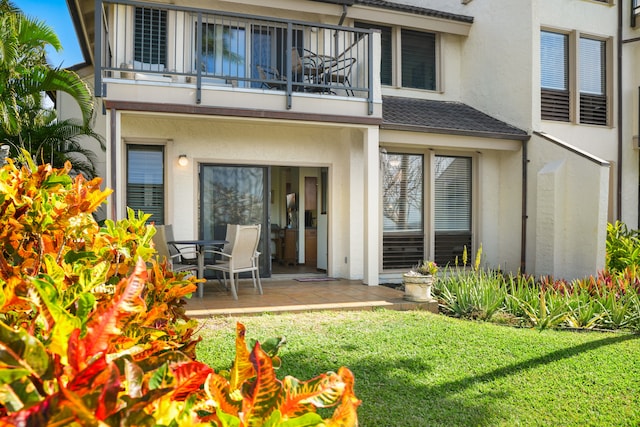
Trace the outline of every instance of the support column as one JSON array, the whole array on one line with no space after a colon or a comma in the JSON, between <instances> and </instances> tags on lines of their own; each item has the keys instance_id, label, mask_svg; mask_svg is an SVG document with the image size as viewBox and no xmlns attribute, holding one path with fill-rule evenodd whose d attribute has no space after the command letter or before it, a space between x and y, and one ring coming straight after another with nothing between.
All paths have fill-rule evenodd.
<instances>
[{"instance_id":1,"label":"support column","mask_svg":"<svg viewBox=\"0 0 640 427\"><path fill-rule=\"evenodd\" d=\"M369 127L364 135L364 157L365 161L364 198L365 203L364 216L364 277L363 282L370 286L375 286L379 285L380 260L380 206L379 199L380 195L379 180L379 127Z\"/></svg>"},{"instance_id":2,"label":"support column","mask_svg":"<svg viewBox=\"0 0 640 427\"><path fill-rule=\"evenodd\" d=\"M536 263L535 274L540 275L555 275L558 265L558 257L563 252L564 232L562 228L564 213L561 197L561 189L564 185L562 174L564 170L564 160L547 163L538 173L537 201L536 246Z\"/></svg>"}]
</instances>

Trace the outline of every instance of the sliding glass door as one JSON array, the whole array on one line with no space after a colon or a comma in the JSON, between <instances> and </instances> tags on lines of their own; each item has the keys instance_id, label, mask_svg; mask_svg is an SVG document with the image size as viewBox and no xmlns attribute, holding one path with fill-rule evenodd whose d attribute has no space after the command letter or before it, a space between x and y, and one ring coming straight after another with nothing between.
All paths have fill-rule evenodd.
<instances>
[{"instance_id":1,"label":"sliding glass door","mask_svg":"<svg viewBox=\"0 0 640 427\"><path fill-rule=\"evenodd\" d=\"M206 239L212 238L224 240L227 224L262 224L262 236L259 247L261 277L270 277L270 259L268 211L269 206L268 201L269 176L267 167L248 166L209 165L203 164L200 169L200 237Z\"/></svg>"}]
</instances>

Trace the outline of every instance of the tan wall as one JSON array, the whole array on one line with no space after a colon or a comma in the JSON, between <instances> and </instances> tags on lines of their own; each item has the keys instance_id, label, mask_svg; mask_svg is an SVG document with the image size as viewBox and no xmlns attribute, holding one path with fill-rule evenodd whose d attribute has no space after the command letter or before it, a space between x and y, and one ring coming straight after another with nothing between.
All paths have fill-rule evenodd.
<instances>
[{"instance_id":1,"label":"tan wall","mask_svg":"<svg viewBox=\"0 0 640 427\"><path fill-rule=\"evenodd\" d=\"M197 236L198 222L198 164L203 163L270 165L308 167L329 167L329 274L352 279L361 279L363 274L363 228L358 226L366 216L364 208L363 186L364 166L362 162L362 131L354 128L291 123L277 124L267 121L225 120L209 117L184 117L176 118L122 113L122 140L137 143L166 142L166 157L168 192L168 220L174 224L174 232L177 238L189 238ZM177 163L178 154L186 154L190 161L188 167L180 167ZM125 180L124 158L120 157L117 173L121 180ZM123 215L124 203L123 192L120 192L119 211Z\"/></svg>"}]
</instances>

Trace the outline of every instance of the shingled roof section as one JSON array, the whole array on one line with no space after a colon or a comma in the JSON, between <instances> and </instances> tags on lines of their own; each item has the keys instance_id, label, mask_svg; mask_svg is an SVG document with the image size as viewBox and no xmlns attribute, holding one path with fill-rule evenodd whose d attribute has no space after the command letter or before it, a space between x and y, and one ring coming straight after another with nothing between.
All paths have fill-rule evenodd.
<instances>
[{"instance_id":1,"label":"shingled roof section","mask_svg":"<svg viewBox=\"0 0 640 427\"><path fill-rule=\"evenodd\" d=\"M420 7L381 0L355 0L354 3L368 6L381 8L399 11L427 16L458 21L462 22L473 23L473 17L445 12Z\"/></svg>"},{"instance_id":2,"label":"shingled roof section","mask_svg":"<svg viewBox=\"0 0 640 427\"><path fill-rule=\"evenodd\" d=\"M505 139L525 140L529 139L529 135L524 131L492 117L463 103L457 102L418 99L383 96L382 108L383 118L381 129L389 129L448 134L453 134Z\"/></svg>"}]
</instances>

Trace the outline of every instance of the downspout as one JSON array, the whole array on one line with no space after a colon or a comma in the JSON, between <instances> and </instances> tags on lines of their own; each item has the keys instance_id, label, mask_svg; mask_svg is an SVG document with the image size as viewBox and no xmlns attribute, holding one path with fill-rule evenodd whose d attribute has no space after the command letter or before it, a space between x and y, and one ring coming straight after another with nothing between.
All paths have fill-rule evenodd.
<instances>
[{"instance_id":1,"label":"downspout","mask_svg":"<svg viewBox=\"0 0 640 427\"><path fill-rule=\"evenodd\" d=\"M347 5L343 3L342 8L342 13L340 19L338 23L338 26L342 26L346 17L347 13ZM335 56L339 55L338 54L339 43L338 36L338 31L337 28L334 32L334 42Z\"/></svg>"},{"instance_id":2,"label":"downspout","mask_svg":"<svg viewBox=\"0 0 640 427\"><path fill-rule=\"evenodd\" d=\"M115 191L110 195L111 199L110 203L111 211L111 219L115 221L118 217L117 181L118 168L115 167L117 161L116 148L117 144L116 133L117 128L116 115L117 110L114 108L110 108L110 156L111 168L110 183L111 187Z\"/></svg>"},{"instance_id":3,"label":"downspout","mask_svg":"<svg viewBox=\"0 0 640 427\"><path fill-rule=\"evenodd\" d=\"M622 126L623 122L622 117L622 91L622 74L622 36L623 10L622 1L618 1L618 21L617 50L618 65L617 74L617 128L618 139L617 168L617 200L616 219L621 221L622 203L622 159L623 137Z\"/></svg>"},{"instance_id":4,"label":"downspout","mask_svg":"<svg viewBox=\"0 0 640 427\"><path fill-rule=\"evenodd\" d=\"M528 155L527 148L528 144L528 140L523 141L522 156L522 213L521 236L521 250L520 273L526 273L526 263L527 227L527 221L528 217L527 213L528 181L527 177Z\"/></svg>"},{"instance_id":5,"label":"downspout","mask_svg":"<svg viewBox=\"0 0 640 427\"><path fill-rule=\"evenodd\" d=\"M342 4L343 8L342 12L338 25L341 26L342 26L347 14L347 6L346 4Z\"/></svg>"}]
</instances>

